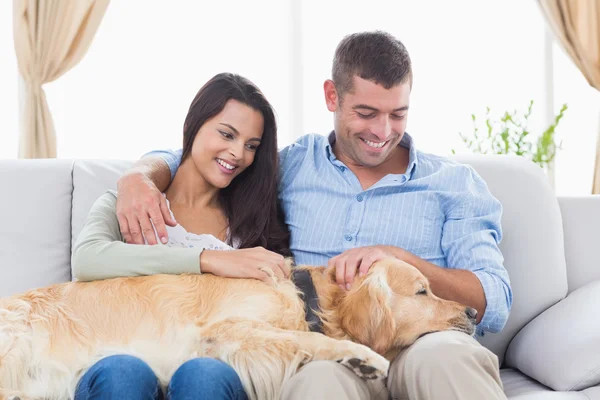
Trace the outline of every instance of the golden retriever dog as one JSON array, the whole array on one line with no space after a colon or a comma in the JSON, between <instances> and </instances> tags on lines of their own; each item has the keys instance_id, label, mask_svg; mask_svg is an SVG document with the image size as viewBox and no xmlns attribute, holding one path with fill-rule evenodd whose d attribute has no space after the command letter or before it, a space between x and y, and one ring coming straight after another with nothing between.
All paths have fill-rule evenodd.
<instances>
[{"instance_id":1,"label":"golden retriever dog","mask_svg":"<svg viewBox=\"0 0 600 400\"><path fill-rule=\"evenodd\" d=\"M162 385L166 385L177 368L187 360L197 357L214 357L231 365L239 375L250 399L277 399L283 385L300 367L313 360L329 360L339 362L364 379L382 379L386 377L390 359L399 351L426 333L445 330L458 330L470 335L474 332L473 309L438 298L429 289L427 280L416 268L396 259L386 259L375 263L367 275L357 278L349 291L341 290L336 283L334 271L321 267L296 266L294 271L307 271L318 302L320 323L323 333L310 332L306 318L304 297L292 280L277 280L274 276L272 286L257 280L219 278L213 275L161 275L119 278L101 281L58 284L0 300L0 400L72 399L77 383L86 370L101 358L115 354L131 354L144 360L154 370Z\"/></svg>"}]
</instances>

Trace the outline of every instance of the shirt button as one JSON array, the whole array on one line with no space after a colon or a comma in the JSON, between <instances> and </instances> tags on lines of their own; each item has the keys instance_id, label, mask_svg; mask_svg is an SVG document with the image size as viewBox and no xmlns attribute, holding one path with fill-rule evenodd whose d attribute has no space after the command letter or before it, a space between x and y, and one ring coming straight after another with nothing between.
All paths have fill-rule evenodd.
<instances>
[{"instance_id":1,"label":"shirt button","mask_svg":"<svg viewBox=\"0 0 600 400\"><path fill-rule=\"evenodd\" d=\"M348 235L346 235L345 238L346 241L352 241L352 236Z\"/></svg>"},{"instance_id":2,"label":"shirt button","mask_svg":"<svg viewBox=\"0 0 600 400\"><path fill-rule=\"evenodd\" d=\"M362 202L363 201L363 197L360 193L358 196L357 194L357 200L358 202Z\"/></svg>"},{"instance_id":3,"label":"shirt button","mask_svg":"<svg viewBox=\"0 0 600 400\"><path fill-rule=\"evenodd\" d=\"M344 166L340 166L339 169L342 173L343 172L345 171L345 167Z\"/></svg>"}]
</instances>

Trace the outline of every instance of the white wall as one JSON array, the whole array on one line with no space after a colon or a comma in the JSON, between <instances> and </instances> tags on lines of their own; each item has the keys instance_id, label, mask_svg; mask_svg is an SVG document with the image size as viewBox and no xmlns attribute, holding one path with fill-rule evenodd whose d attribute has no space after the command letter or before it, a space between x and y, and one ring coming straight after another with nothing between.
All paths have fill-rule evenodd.
<instances>
[{"instance_id":1,"label":"white wall","mask_svg":"<svg viewBox=\"0 0 600 400\"><path fill-rule=\"evenodd\" d=\"M322 91L322 82L329 77L334 48L343 36L354 31L380 29L389 31L405 43L413 59L414 83L408 129L422 150L445 155L452 149L465 151L457 132L471 132L471 113L482 115L487 105L498 113L508 109L525 108L530 100L535 100L532 130L539 133L544 126L543 43L545 24L534 0L459 0L452 2L441 0L371 0L367 3L355 0L274 0L203 2L189 0L165 3L129 0L112 2L91 48L80 64L56 81L45 86L57 130L59 157L134 158L151 149L180 146L182 125L190 101L203 83L219 71L230 71L245 75L261 87L276 109L280 128L280 144L285 145L304 132L327 133L332 127L331 116L325 108ZM585 194L590 192L599 107L598 93L590 88L562 50L554 46L555 110L566 101L570 107L559 127L564 149L557 158L556 185L558 194ZM12 1L0 2L0 99L2 106L0 140L0 157L16 157L16 107L17 75L12 46Z\"/></svg>"}]
</instances>

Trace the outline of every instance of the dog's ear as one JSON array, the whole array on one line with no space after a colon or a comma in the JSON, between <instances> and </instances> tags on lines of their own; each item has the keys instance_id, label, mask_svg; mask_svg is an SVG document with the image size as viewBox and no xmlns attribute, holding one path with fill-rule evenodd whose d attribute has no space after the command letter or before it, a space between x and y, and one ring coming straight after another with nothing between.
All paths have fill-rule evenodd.
<instances>
[{"instance_id":1,"label":"dog's ear","mask_svg":"<svg viewBox=\"0 0 600 400\"><path fill-rule=\"evenodd\" d=\"M395 339L395 330L396 326L391 309L391 303L393 294L386 280L385 271L371 271L367 277L362 281L356 289L351 289L340 302L339 311L341 328L350 336L352 340L368 346L381 355L385 354L393 346Z\"/></svg>"},{"instance_id":2,"label":"dog's ear","mask_svg":"<svg viewBox=\"0 0 600 400\"><path fill-rule=\"evenodd\" d=\"M292 270L293 268L297 266L293 257L285 257L284 260L284 262L289 269Z\"/></svg>"}]
</instances>

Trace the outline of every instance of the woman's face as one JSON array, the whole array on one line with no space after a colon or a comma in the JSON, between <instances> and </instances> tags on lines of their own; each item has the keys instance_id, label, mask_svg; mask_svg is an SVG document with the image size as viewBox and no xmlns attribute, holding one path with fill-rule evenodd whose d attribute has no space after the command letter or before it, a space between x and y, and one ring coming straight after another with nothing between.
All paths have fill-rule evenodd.
<instances>
[{"instance_id":1,"label":"woman's face","mask_svg":"<svg viewBox=\"0 0 600 400\"><path fill-rule=\"evenodd\" d=\"M218 188L226 188L232 180L252 164L263 134L264 122L262 114L258 111L246 105L235 100L229 100L222 111L214 117L206 121L197 133L192 146L191 157L197 169L209 184Z\"/></svg>"}]
</instances>

